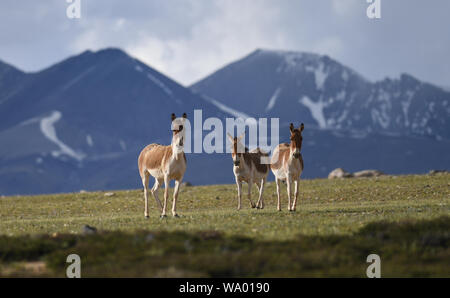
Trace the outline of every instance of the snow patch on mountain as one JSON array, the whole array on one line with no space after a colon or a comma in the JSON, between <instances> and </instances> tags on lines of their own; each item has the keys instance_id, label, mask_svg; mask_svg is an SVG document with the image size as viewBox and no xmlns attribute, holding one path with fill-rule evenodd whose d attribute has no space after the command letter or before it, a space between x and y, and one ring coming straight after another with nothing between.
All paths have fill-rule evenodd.
<instances>
[{"instance_id":1,"label":"snow patch on mountain","mask_svg":"<svg viewBox=\"0 0 450 298\"><path fill-rule=\"evenodd\" d=\"M288 53L280 51L277 53L284 56L284 62L287 70L288 69L292 69L290 70L297 68L299 60L300 62L303 56L302 53Z\"/></svg>"},{"instance_id":2,"label":"snow patch on mountain","mask_svg":"<svg viewBox=\"0 0 450 298\"><path fill-rule=\"evenodd\" d=\"M324 85L325 82L328 76L328 73L324 71L324 63L320 62L319 63L317 67L309 66L308 65L305 69L308 71L313 73L315 78L316 88L319 90L323 89Z\"/></svg>"},{"instance_id":3,"label":"snow patch on mountain","mask_svg":"<svg viewBox=\"0 0 450 298\"><path fill-rule=\"evenodd\" d=\"M92 147L93 147L94 143L93 144L93 140L91 136L91 135L88 134L86 137L86 141L89 146Z\"/></svg>"},{"instance_id":4,"label":"snow patch on mountain","mask_svg":"<svg viewBox=\"0 0 450 298\"><path fill-rule=\"evenodd\" d=\"M125 141L123 141L122 138L119 142L120 145L122 150L125 151L126 151L127 147Z\"/></svg>"},{"instance_id":5,"label":"snow patch on mountain","mask_svg":"<svg viewBox=\"0 0 450 298\"><path fill-rule=\"evenodd\" d=\"M266 108L266 111L270 111L274 106L281 90L281 88L277 88L274 93L270 99Z\"/></svg>"},{"instance_id":6,"label":"snow patch on mountain","mask_svg":"<svg viewBox=\"0 0 450 298\"><path fill-rule=\"evenodd\" d=\"M58 139L54 125L57 122L62 118L62 113L58 111L53 111L51 115L47 117L42 118L40 122L40 127L41 131L45 137L59 147L59 151L53 151L52 154L54 157L58 157L63 154L67 155L77 160L77 161L81 161L84 159L85 155L81 153L78 153L60 140Z\"/></svg>"},{"instance_id":7,"label":"snow patch on mountain","mask_svg":"<svg viewBox=\"0 0 450 298\"><path fill-rule=\"evenodd\" d=\"M386 129L389 125L390 121L389 117L385 114L375 109L372 109L371 111L371 115L373 122L378 123L382 128Z\"/></svg>"},{"instance_id":8,"label":"snow patch on mountain","mask_svg":"<svg viewBox=\"0 0 450 298\"><path fill-rule=\"evenodd\" d=\"M71 80L63 86L61 88L62 91L69 89L72 86L79 81L89 73L93 71L95 68L95 66L92 66Z\"/></svg>"},{"instance_id":9,"label":"snow patch on mountain","mask_svg":"<svg viewBox=\"0 0 450 298\"><path fill-rule=\"evenodd\" d=\"M413 92L409 92L409 91L405 94L407 94L406 100L402 101L401 104L402 109L405 121L405 126L408 127L409 127L410 124L409 119L409 108L411 104L412 98L414 94Z\"/></svg>"},{"instance_id":10,"label":"snow patch on mountain","mask_svg":"<svg viewBox=\"0 0 450 298\"><path fill-rule=\"evenodd\" d=\"M147 76L150 80L160 87L165 93L171 97L173 97L173 92L162 82L154 76L152 74L148 73Z\"/></svg>"},{"instance_id":11,"label":"snow patch on mountain","mask_svg":"<svg viewBox=\"0 0 450 298\"><path fill-rule=\"evenodd\" d=\"M24 121L19 124L19 126L23 126L31 124L40 122L41 120L41 118L35 117Z\"/></svg>"},{"instance_id":12,"label":"snow patch on mountain","mask_svg":"<svg viewBox=\"0 0 450 298\"><path fill-rule=\"evenodd\" d=\"M202 94L202 98L203 98L214 105L222 111L235 117L236 118L240 118L245 119L250 118L250 116L244 113L233 109L216 100L213 98L203 95Z\"/></svg>"},{"instance_id":13,"label":"snow patch on mountain","mask_svg":"<svg viewBox=\"0 0 450 298\"><path fill-rule=\"evenodd\" d=\"M321 100L317 102L312 101L309 97L305 96L303 96L300 100L299 98L299 103L300 103L307 107L310 111L312 116L317 122L320 128L326 128L326 124L327 122L323 112L323 110L326 106L326 103Z\"/></svg>"}]
</instances>

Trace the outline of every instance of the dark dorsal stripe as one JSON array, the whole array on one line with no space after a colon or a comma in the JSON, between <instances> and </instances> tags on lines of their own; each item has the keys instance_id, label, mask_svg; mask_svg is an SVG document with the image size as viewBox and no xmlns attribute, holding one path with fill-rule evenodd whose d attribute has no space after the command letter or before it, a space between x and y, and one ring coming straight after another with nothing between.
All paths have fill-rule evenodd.
<instances>
[{"instance_id":1,"label":"dark dorsal stripe","mask_svg":"<svg viewBox=\"0 0 450 298\"><path fill-rule=\"evenodd\" d=\"M267 164L261 164L261 156L268 156L268 154L266 153L261 152L259 148L258 147L255 151L249 152L248 151L247 147L246 153L243 154L244 160L249 167L253 164L258 172L263 173L267 173L269 170L269 165Z\"/></svg>"}]
</instances>

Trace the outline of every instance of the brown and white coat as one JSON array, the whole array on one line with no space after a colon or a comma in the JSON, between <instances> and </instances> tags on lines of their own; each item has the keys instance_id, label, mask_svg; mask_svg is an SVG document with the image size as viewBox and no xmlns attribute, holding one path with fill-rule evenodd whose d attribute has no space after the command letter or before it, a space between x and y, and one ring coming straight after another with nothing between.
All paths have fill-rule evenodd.
<instances>
[{"instance_id":1,"label":"brown and white coat","mask_svg":"<svg viewBox=\"0 0 450 298\"><path fill-rule=\"evenodd\" d=\"M302 143L302 132L304 129L304 124L302 123L299 128L294 128L294 126L291 122L290 127L290 144L286 143L280 144L274 150L271 161L271 169L275 177L277 190L277 209L281 211L280 188L280 181L286 181L288 198L288 211L295 211L298 197L298 191L300 176L304 168L304 165L301 153L300 154ZM295 185L295 190L293 202L291 205L291 196L292 198L291 187L293 181Z\"/></svg>"},{"instance_id":2,"label":"brown and white coat","mask_svg":"<svg viewBox=\"0 0 450 298\"><path fill-rule=\"evenodd\" d=\"M248 198L252 208L264 209L263 195L264 185L266 182L267 176L269 172L269 164L265 164L261 162L261 157L268 157L268 154L263 152L258 148L255 149L249 152L241 143L243 135L238 138L232 136L228 134L231 144L233 164L233 170L237 186L238 196L238 210L241 209L242 187L242 182L246 182L248 185ZM259 198L255 206L251 198L251 189L254 182L257 186L259 191Z\"/></svg>"},{"instance_id":3,"label":"brown and white coat","mask_svg":"<svg viewBox=\"0 0 450 298\"><path fill-rule=\"evenodd\" d=\"M183 125L187 115L183 113L183 119L180 120L176 118L175 114L172 114L172 140L171 145L167 146L153 143L147 146L141 151L138 161L139 172L141 177L144 188L145 209L144 213L145 217L149 218L148 197L148 184L150 175L155 178L155 182L151 190L151 192L155 199L159 208L162 212L160 217L166 217L166 212L169 186L170 180L175 180L175 186L173 196L172 211L172 215L177 217L176 208L176 204L180 185L186 170L187 165L184 150L184 143L185 133L183 129ZM164 181L165 186L164 195L164 205L162 206L158 196L158 190Z\"/></svg>"}]
</instances>

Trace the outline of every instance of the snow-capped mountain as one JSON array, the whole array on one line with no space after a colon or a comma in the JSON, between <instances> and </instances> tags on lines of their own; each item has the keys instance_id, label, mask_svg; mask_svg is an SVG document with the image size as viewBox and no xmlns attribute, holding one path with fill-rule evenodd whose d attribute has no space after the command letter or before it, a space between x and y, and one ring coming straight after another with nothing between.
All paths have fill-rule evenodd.
<instances>
[{"instance_id":1,"label":"snow-capped mountain","mask_svg":"<svg viewBox=\"0 0 450 298\"><path fill-rule=\"evenodd\" d=\"M398 79L387 79L373 83L351 69L328 57L315 54L284 51L257 50L249 55L215 72L211 75L191 86L192 89L230 107L255 117L279 117L283 122L295 119L320 128L360 130L366 132L377 132L400 135L417 135L433 137L440 139L450 139L450 93L436 86L422 82L405 73Z\"/></svg>"}]
</instances>

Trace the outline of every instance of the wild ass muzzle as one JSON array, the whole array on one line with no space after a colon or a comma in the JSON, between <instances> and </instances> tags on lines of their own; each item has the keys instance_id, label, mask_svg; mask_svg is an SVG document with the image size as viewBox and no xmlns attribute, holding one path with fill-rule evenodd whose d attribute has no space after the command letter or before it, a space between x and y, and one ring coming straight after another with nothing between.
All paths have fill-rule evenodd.
<instances>
[{"instance_id":1,"label":"wild ass muzzle","mask_svg":"<svg viewBox=\"0 0 450 298\"><path fill-rule=\"evenodd\" d=\"M177 218L176 206L180 184L183 178L186 168L186 157L184 151L185 132L184 127L185 120L187 117L184 112L182 119L177 119L174 113L171 115L172 125L172 140L171 145L167 146L153 143L145 147L140 153L138 161L139 172L141 177L144 188L145 209L144 213L145 217L149 218L148 195L149 175L155 177L155 183L151 191L161 212L161 218L166 217L166 212L169 186L171 180L175 180L175 186L173 195L172 210L172 215ZM163 207L158 197L158 190L164 181L164 203Z\"/></svg>"},{"instance_id":2,"label":"wild ass muzzle","mask_svg":"<svg viewBox=\"0 0 450 298\"><path fill-rule=\"evenodd\" d=\"M239 138L235 137L234 138L229 134L227 134L231 144L233 164L233 170L237 186L238 196L238 210L241 210L242 186L243 181L248 184L248 198L252 208L264 209L263 193L264 185L266 182L267 176L269 172L269 165L267 164L261 163L261 157L268 157L268 154L263 152L258 148L255 149L249 152L247 148L242 145L241 141L244 135L241 135ZM251 189L254 182L257 186L259 191L259 198L255 206L251 198Z\"/></svg>"},{"instance_id":3,"label":"wild ass muzzle","mask_svg":"<svg viewBox=\"0 0 450 298\"><path fill-rule=\"evenodd\" d=\"M294 128L294 126L291 122L290 127L290 144L286 143L280 144L276 147L273 153L270 167L275 177L277 190L277 209L281 212L280 187L280 181L286 181L287 186L288 204L288 211L295 211L298 197L298 191L300 176L303 170L304 166L302 155L300 154L302 143L302 132L304 129L304 125L302 122L299 128ZM293 181L295 185L295 190L293 202L291 205L291 196L292 198L291 187Z\"/></svg>"}]
</instances>

